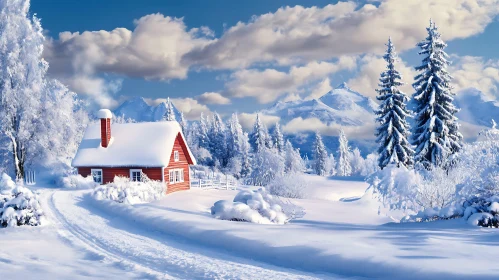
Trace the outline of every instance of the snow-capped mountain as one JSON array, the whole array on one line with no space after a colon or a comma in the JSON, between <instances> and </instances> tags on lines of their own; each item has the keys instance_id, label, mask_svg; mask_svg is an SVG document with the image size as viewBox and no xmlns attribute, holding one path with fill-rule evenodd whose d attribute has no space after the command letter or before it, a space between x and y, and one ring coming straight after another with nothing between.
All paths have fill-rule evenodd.
<instances>
[{"instance_id":1,"label":"snow-capped mountain","mask_svg":"<svg viewBox=\"0 0 499 280\"><path fill-rule=\"evenodd\" d=\"M336 124L343 126L361 126L374 120L374 115L373 111L377 105L373 100L359 93L352 90L344 83L319 98L310 100L300 100L284 102L280 101L270 108L262 111L263 114L278 116L281 118L281 122L285 123L299 117L303 119L316 118L327 125Z\"/></svg>"},{"instance_id":2,"label":"snow-capped mountain","mask_svg":"<svg viewBox=\"0 0 499 280\"><path fill-rule=\"evenodd\" d=\"M469 88L471 89L464 90L458 93L455 99L455 104L461 111L456 115L460 120L471 124L489 127L491 124L491 120L493 119L497 121L499 120L499 103L496 101L485 101L487 100L484 94L480 90L473 88Z\"/></svg>"},{"instance_id":3,"label":"snow-capped mountain","mask_svg":"<svg viewBox=\"0 0 499 280\"><path fill-rule=\"evenodd\" d=\"M167 103L163 102L155 106L150 105L146 102L144 98L140 97L134 97L127 100L121 104L118 108L113 111L114 115L121 117L121 116L126 119L130 118L138 122L145 122L158 121L162 119L166 111L166 104ZM180 112L173 106L176 117L178 121L180 118Z\"/></svg>"}]
</instances>

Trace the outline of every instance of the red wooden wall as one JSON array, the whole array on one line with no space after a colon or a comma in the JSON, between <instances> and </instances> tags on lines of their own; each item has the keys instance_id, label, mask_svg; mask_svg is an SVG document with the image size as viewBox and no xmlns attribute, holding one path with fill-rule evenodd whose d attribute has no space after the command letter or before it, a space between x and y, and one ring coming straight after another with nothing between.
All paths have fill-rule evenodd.
<instances>
[{"instance_id":1,"label":"red wooden wall","mask_svg":"<svg viewBox=\"0 0 499 280\"><path fill-rule=\"evenodd\" d=\"M91 169L103 169L103 182L104 184L108 183L113 182L115 176L130 177L130 169L142 169L142 172L148 176L152 180L157 180L162 181L162 168L160 167L147 168L141 167L115 167L111 168L107 167L99 168L101 167L78 167L78 173L84 177L91 175Z\"/></svg>"},{"instance_id":2,"label":"red wooden wall","mask_svg":"<svg viewBox=\"0 0 499 280\"><path fill-rule=\"evenodd\" d=\"M182 139L180 134L178 134L174 143L173 149L171 153L169 164L167 168L165 168L165 180L167 183L167 193L170 193L178 191L190 189L190 182L189 165L187 157L188 153L187 150L186 145ZM179 183L175 184L169 184L169 169L176 169L181 167L184 171L184 182ZM179 151L179 161L175 162L174 159L174 151Z\"/></svg>"}]
</instances>

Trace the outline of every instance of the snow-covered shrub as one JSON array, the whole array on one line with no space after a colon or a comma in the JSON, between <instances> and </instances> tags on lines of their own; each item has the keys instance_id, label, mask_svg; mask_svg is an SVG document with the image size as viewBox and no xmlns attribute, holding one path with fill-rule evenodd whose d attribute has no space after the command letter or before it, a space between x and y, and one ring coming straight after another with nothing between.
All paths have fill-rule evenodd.
<instances>
[{"instance_id":1,"label":"snow-covered shrub","mask_svg":"<svg viewBox=\"0 0 499 280\"><path fill-rule=\"evenodd\" d=\"M17 226L26 225L37 226L41 224L44 215L38 200L38 196L26 187L16 184L5 172L0 179L0 227Z\"/></svg>"},{"instance_id":2,"label":"snow-covered shrub","mask_svg":"<svg viewBox=\"0 0 499 280\"><path fill-rule=\"evenodd\" d=\"M285 167L283 158L276 150L272 149L263 148L262 150L254 154L253 162L252 165L253 169L249 179L247 183L259 186L264 186L271 182L278 176L284 174Z\"/></svg>"},{"instance_id":3,"label":"snow-covered shrub","mask_svg":"<svg viewBox=\"0 0 499 280\"><path fill-rule=\"evenodd\" d=\"M160 198L166 194L166 187L164 183L159 181L150 180L146 175L142 173L140 182L131 181L129 178L116 176L113 182L96 188L93 193L93 197L98 200L110 200L121 203L132 204L145 203L160 199Z\"/></svg>"},{"instance_id":4,"label":"snow-covered shrub","mask_svg":"<svg viewBox=\"0 0 499 280\"><path fill-rule=\"evenodd\" d=\"M302 174L298 173L289 173L277 177L268 185L268 189L271 194L287 198L305 198L308 185L308 182L303 178Z\"/></svg>"},{"instance_id":5,"label":"snow-covered shrub","mask_svg":"<svg viewBox=\"0 0 499 280\"><path fill-rule=\"evenodd\" d=\"M416 199L418 191L417 192L417 187L421 185L422 179L420 175L413 170L410 170L403 166L399 168L391 163L383 169L371 175L368 179L369 182L373 191L373 195L378 198L383 205L391 210L412 210L416 212L420 209L420 205L418 204Z\"/></svg>"},{"instance_id":6,"label":"snow-covered shrub","mask_svg":"<svg viewBox=\"0 0 499 280\"><path fill-rule=\"evenodd\" d=\"M491 227L497 227L498 223L499 189L499 142L487 139L470 144L464 145L462 150L454 159L452 167L446 170L438 167L428 170L422 169L408 170L394 167L386 168L374 174L370 179L374 191L383 203L393 209L409 209L418 214L406 217L403 221L426 221L464 217L470 224ZM413 181L407 184L408 179Z\"/></svg>"},{"instance_id":7,"label":"snow-covered shrub","mask_svg":"<svg viewBox=\"0 0 499 280\"><path fill-rule=\"evenodd\" d=\"M89 189L94 188L100 184L94 182L92 176L90 176L84 177L78 174L76 175L70 175L62 177L59 177L58 181L56 183L58 187L62 188L83 189Z\"/></svg>"},{"instance_id":8,"label":"snow-covered shrub","mask_svg":"<svg viewBox=\"0 0 499 280\"><path fill-rule=\"evenodd\" d=\"M265 188L261 188L255 191L242 191L237 194L232 202L224 200L217 201L211 208L211 214L220 220L241 221L264 224L284 224L293 219L303 215L303 209L288 202L284 202L268 193Z\"/></svg>"}]
</instances>

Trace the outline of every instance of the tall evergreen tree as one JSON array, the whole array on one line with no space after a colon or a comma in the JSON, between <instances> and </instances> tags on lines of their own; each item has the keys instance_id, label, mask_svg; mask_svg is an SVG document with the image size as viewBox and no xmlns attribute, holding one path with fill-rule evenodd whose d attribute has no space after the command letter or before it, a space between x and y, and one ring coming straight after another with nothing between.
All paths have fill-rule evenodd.
<instances>
[{"instance_id":1,"label":"tall evergreen tree","mask_svg":"<svg viewBox=\"0 0 499 280\"><path fill-rule=\"evenodd\" d=\"M174 111L173 106L168 96L166 104L166 111L163 117L163 120L168 121L176 121L176 119Z\"/></svg>"},{"instance_id":2,"label":"tall evergreen tree","mask_svg":"<svg viewBox=\"0 0 499 280\"><path fill-rule=\"evenodd\" d=\"M376 120L379 124L376 130L379 158L378 166L382 169L388 164L392 163L398 166L402 165L407 167L412 165L414 152L408 140L409 132L409 125L405 119L411 115L406 108L406 104L408 97L398 88L403 85L400 73L396 70L394 65L397 60L397 56L391 38L388 39L387 50L383 57L387 64L386 70L381 73L379 88L375 90L380 94L376 97L380 102L379 108L375 112L377 116Z\"/></svg>"},{"instance_id":3,"label":"tall evergreen tree","mask_svg":"<svg viewBox=\"0 0 499 280\"><path fill-rule=\"evenodd\" d=\"M431 166L444 164L449 157L461 149L461 144L462 136L459 132L459 126L455 115L459 110L453 105L454 95L450 83L452 78L446 69L450 63L447 55L444 50L447 45L442 39L435 24L430 20L430 25L427 29L428 37L416 45L422 50L418 53L423 56L422 64L414 69L420 72L415 78L413 85L415 92L412 97L415 105L415 123L412 134L413 145L416 147L415 152L415 161L421 163L427 168L431 168Z\"/></svg>"},{"instance_id":4,"label":"tall evergreen tree","mask_svg":"<svg viewBox=\"0 0 499 280\"><path fill-rule=\"evenodd\" d=\"M327 165L328 155L321 136L317 131L313 148L314 156L314 170L317 175L324 176L328 175L327 169Z\"/></svg>"},{"instance_id":5,"label":"tall evergreen tree","mask_svg":"<svg viewBox=\"0 0 499 280\"><path fill-rule=\"evenodd\" d=\"M182 131L184 134L185 135L186 135L188 126L187 121L186 121L183 113L181 110L180 115L180 119L179 123L181 127Z\"/></svg>"},{"instance_id":6,"label":"tall evergreen tree","mask_svg":"<svg viewBox=\"0 0 499 280\"><path fill-rule=\"evenodd\" d=\"M205 118L203 113L201 113L200 117L199 126L198 139L198 143L199 147L206 148L204 149L209 149L209 137L208 135L209 131L209 127L206 118Z\"/></svg>"},{"instance_id":7,"label":"tall evergreen tree","mask_svg":"<svg viewBox=\"0 0 499 280\"><path fill-rule=\"evenodd\" d=\"M210 147L211 147L210 151L215 159L220 163L221 167L226 167L228 162L227 150L226 133L226 127L219 114L215 112L213 116L213 122L211 127L210 136Z\"/></svg>"},{"instance_id":8,"label":"tall evergreen tree","mask_svg":"<svg viewBox=\"0 0 499 280\"><path fill-rule=\"evenodd\" d=\"M348 142L348 140L343 130L344 129L340 129L339 138L339 145L337 153L337 159L338 157L337 166L337 174L340 176L350 176L352 173L352 169L350 161L350 148Z\"/></svg>"},{"instance_id":9,"label":"tall evergreen tree","mask_svg":"<svg viewBox=\"0 0 499 280\"><path fill-rule=\"evenodd\" d=\"M276 123L272 135L272 146L278 150L278 152L282 154L284 151L284 137L280 129L280 127L279 123Z\"/></svg>"},{"instance_id":10,"label":"tall evergreen tree","mask_svg":"<svg viewBox=\"0 0 499 280\"><path fill-rule=\"evenodd\" d=\"M256 120L254 125L253 130L249 136L250 145L251 145L255 153L259 152L266 148L268 148L269 144L267 143L269 142L268 131L266 127L262 121L261 120L259 114L256 115Z\"/></svg>"},{"instance_id":11,"label":"tall evergreen tree","mask_svg":"<svg viewBox=\"0 0 499 280\"><path fill-rule=\"evenodd\" d=\"M285 172L288 173L294 173L303 172L305 169L305 164L303 160L300 155L299 149L294 149L292 145L289 140L287 140L284 149L284 156Z\"/></svg>"}]
</instances>

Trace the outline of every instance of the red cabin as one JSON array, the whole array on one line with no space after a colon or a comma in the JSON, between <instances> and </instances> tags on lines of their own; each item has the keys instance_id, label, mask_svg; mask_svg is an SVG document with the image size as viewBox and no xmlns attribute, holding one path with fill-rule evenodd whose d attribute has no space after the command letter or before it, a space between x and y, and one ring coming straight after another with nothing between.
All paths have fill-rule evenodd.
<instances>
[{"instance_id":1,"label":"red cabin","mask_svg":"<svg viewBox=\"0 0 499 280\"><path fill-rule=\"evenodd\" d=\"M105 184L113 181L115 176L123 176L135 181L141 180L141 173L146 174L150 179L165 182L167 189L167 193L190 189L189 165L197 164L183 136L180 125L175 121L152 122L117 124L111 125L112 114L108 109L99 110L98 115L100 122L88 126L71 166L78 168L78 174L85 177L91 175L96 183Z\"/></svg>"}]
</instances>

